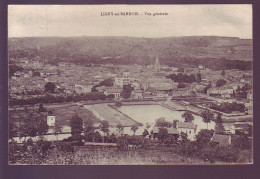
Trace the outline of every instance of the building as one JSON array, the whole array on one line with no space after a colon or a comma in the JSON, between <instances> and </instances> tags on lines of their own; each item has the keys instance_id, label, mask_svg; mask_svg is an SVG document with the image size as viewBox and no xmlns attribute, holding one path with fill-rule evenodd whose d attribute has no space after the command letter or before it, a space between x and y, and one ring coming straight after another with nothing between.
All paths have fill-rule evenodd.
<instances>
[{"instance_id":1,"label":"building","mask_svg":"<svg viewBox=\"0 0 260 179\"><path fill-rule=\"evenodd\" d=\"M75 84L75 92L78 93L87 93L91 92L92 87L94 86L90 84L81 85Z\"/></svg>"},{"instance_id":2,"label":"building","mask_svg":"<svg viewBox=\"0 0 260 179\"><path fill-rule=\"evenodd\" d=\"M114 85L119 86L120 86L122 89L124 85L126 85L130 84L130 78L126 77L128 78L122 77L115 77Z\"/></svg>"},{"instance_id":3,"label":"building","mask_svg":"<svg viewBox=\"0 0 260 179\"><path fill-rule=\"evenodd\" d=\"M252 100L253 100L253 90L250 90L247 94L247 99Z\"/></svg>"},{"instance_id":4,"label":"building","mask_svg":"<svg viewBox=\"0 0 260 179\"><path fill-rule=\"evenodd\" d=\"M200 65L197 67L201 70L204 70L205 68L205 66L201 65Z\"/></svg>"},{"instance_id":5,"label":"building","mask_svg":"<svg viewBox=\"0 0 260 179\"><path fill-rule=\"evenodd\" d=\"M229 98L233 95L234 91L232 87L226 86L220 86L222 87L215 88L211 88L207 90L207 94L210 96L217 96L225 98Z\"/></svg>"},{"instance_id":6,"label":"building","mask_svg":"<svg viewBox=\"0 0 260 179\"><path fill-rule=\"evenodd\" d=\"M177 126L176 127L180 135L182 131L183 132L187 134L187 138L190 140L194 140L195 139L196 131L196 127L194 123L192 122L177 122Z\"/></svg>"},{"instance_id":7,"label":"building","mask_svg":"<svg viewBox=\"0 0 260 179\"><path fill-rule=\"evenodd\" d=\"M231 137L230 135L218 134L214 133L212 139L211 137L211 141L217 144L222 147L225 147L231 144Z\"/></svg>"},{"instance_id":8,"label":"building","mask_svg":"<svg viewBox=\"0 0 260 179\"><path fill-rule=\"evenodd\" d=\"M122 95L120 95L122 91L121 89L115 88L109 88L105 90L104 93L106 96L111 95L111 94L115 96L116 99L120 97Z\"/></svg>"},{"instance_id":9,"label":"building","mask_svg":"<svg viewBox=\"0 0 260 179\"><path fill-rule=\"evenodd\" d=\"M133 90L131 93L131 98L134 99L142 99L143 97L143 92L144 91L140 90L136 89L138 90Z\"/></svg>"},{"instance_id":10,"label":"building","mask_svg":"<svg viewBox=\"0 0 260 179\"><path fill-rule=\"evenodd\" d=\"M176 137L176 140L179 136L179 133L177 129L175 128L164 128L167 129L168 133L168 135L170 135ZM151 133L152 134L151 138L152 136L152 139L158 139L159 130L160 128L156 126L154 126Z\"/></svg>"},{"instance_id":11,"label":"building","mask_svg":"<svg viewBox=\"0 0 260 179\"><path fill-rule=\"evenodd\" d=\"M176 137L176 139L179 138L180 134L183 132L187 134L187 138L190 140L195 140L196 129L196 125L195 127L194 123L190 122L178 122L176 128L171 127L167 128L164 129L167 129L168 133L168 135L171 135ZM152 130L152 135L153 133L152 137L153 139L158 138L159 128L160 127L154 126Z\"/></svg>"},{"instance_id":12,"label":"building","mask_svg":"<svg viewBox=\"0 0 260 179\"><path fill-rule=\"evenodd\" d=\"M171 79L165 78L152 78L150 79L145 79L142 84L143 89L147 90L148 88L152 88L159 91L169 91L173 89L176 85Z\"/></svg>"},{"instance_id":13,"label":"building","mask_svg":"<svg viewBox=\"0 0 260 179\"><path fill-rule=\"evenodd\" d=\"M50 126L55 126L55 116L47 116L47 125Z\"/></svg>"},{"instance_id":14,"label":"building","mask_svg":"<svg viewBox=\"0 0 260 179\"><path fill-rule=\"evenodd\" d=\"M235 134L235 127L233 123L223 123L224 129L225 131L224 132L228 134Z\"/></svg>"},{"instance_id":15,"label":"building","mask_svg":"<svg viewBox=\"0 0 260 179\"><path fill-rule=\"evenodd\" d=\"M130 73L128 72L123 72L123 77L125 78L129 78Z\"/></svg>"},{"instance_id":16,"label":"building","mask_svg":"<svg viewBox=\"0 0 260 179\"><path fill-rule=\"evenodd\" d=\"M177 88L173 90L172 95L173 97L186 96L190 96L191 92L190 88Z\"/></svg>"}]
</instances>

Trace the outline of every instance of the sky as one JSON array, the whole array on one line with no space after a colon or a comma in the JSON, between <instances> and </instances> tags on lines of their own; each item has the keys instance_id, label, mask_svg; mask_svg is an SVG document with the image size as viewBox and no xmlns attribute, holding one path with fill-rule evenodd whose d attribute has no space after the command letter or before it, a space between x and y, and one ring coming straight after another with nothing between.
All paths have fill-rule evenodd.
<instances>
[{"instance_id":1,"label":"sky","mask_svg":"<svg viewBox=\"0 0 260 179\"><path fill-rule=\"evenodd\" d=\"M160 37L185 36L217 36L238 37L244 39L252 39L252 5L240 5L235 5L8 5L8 37L63 36L118 36L141 37L149 38ZM100 16L104 12L111 12L115 13L126 12L138 12L139 16ZM168 15L159 15L153 16L153 13L161 13L168 13ZM151 13L151 15L145 15L145 12Z\"/></svg>"}]
</instances>

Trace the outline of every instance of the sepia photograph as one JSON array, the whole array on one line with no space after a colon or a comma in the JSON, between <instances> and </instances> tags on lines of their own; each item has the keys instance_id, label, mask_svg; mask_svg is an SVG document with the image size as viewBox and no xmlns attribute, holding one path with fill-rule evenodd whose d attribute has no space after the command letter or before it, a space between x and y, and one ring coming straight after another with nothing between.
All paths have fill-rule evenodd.
<instances>
[{"instance_id":1,"label":"sepia photograph","mask_svg":"<svg viewBox=\"0 0 260 179\"><path fill-rule=\"evenodd\" d=\"M232 4L190 5L183 5L8 5L8 165L222 165L253 164L253 33L252 4Z\"/></svg>"}]
</instances>

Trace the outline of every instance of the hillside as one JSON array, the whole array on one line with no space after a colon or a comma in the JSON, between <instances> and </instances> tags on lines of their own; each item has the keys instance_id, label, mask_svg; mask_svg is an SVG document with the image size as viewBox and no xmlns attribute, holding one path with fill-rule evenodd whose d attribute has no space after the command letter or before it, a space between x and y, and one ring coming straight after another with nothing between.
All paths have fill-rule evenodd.
<instances>
[{"instance_id":1,"label":"hillside","mask_svg":"<svg viewBox=\"0 0 260 179\"><path fill-rule=\"evenodd\" d=\"M143 64L149 65L154 59L157 52L159 53L159 57L161 64L181 63L182 59L222 59L248 61L252 61L253 50L252 45L252 40L248 39L242 39L231 37L201 36L179 37L155 38L115 37L37 37L15 38L8 38L9 56L36 56L60 59L64 61L68 61L72 59L79 61L102 63ZM39 50L36 49L38 45Z\"/></svg>"}]
</instances>

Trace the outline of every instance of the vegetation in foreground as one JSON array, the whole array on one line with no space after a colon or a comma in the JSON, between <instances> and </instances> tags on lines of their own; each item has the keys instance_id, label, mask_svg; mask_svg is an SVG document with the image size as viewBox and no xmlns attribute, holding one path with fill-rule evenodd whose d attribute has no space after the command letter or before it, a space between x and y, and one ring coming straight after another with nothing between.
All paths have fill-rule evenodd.
<instances>
[{"instance_id":1,"label":"vegetation in foreground","mask_svg":"<svg viewBox=\"0 0 260 179\"><path fill-rule=\"evenodd\" d=\"M118 136L109 133L109 123L103 120L100 125L100 129L105 135L102 136L99 131L96 131L91 119L84 121L79 116L75 115L71 119L70 123L72 136L62 141L53 142L41 140L34 143L31 138L21 144L19 144L12 140L9 144L9 160L10 164L70 164L134 164L193 164L248 163L252 163L252 140L250 136L245 134L235 135L231 135L231 145L224 146L211 141L214 132L223 133L223 128L220 114L216 120L217 123L215 131L204 129L197 134L195 141L190 141L187 134L182 132L177 136L170 135L166 128L172 126L176 125L176 120L171 123L162 119L158 120L155 125L160 128L156 138L145 129L142 136L136 136L135 132L138 126L134 126L130 129L135 133L131 136L122 134L124 126L118 124L118 128L122 136ZM214 116L207 110L202 113L203 120L206 122L213 120ZM190 113L186 112L182 117L187 121L192 121L194 118ZM94 146L97 144L102 146Z\"/></svg>"}]
</instances>

